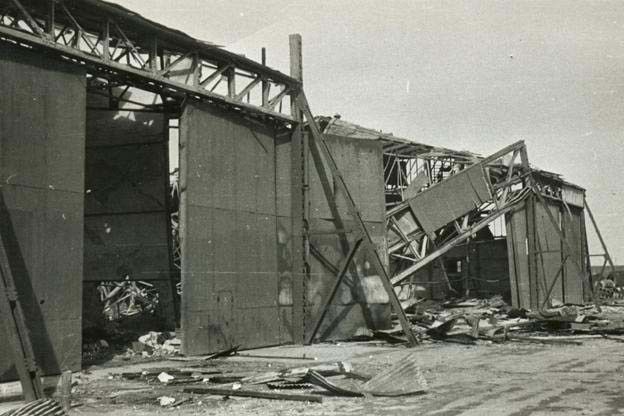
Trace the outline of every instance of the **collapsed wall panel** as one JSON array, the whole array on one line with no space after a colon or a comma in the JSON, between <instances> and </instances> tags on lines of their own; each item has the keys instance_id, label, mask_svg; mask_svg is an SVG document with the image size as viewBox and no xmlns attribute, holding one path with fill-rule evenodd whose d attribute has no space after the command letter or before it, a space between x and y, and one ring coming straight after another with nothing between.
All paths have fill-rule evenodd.
<instances>
[{"instance_id":1,"label":"collapsed wall panel","mask_svg":"<svg viewBox=\"0 0 624 416\"><path fill-rule=\"evenodd\" d=\"M172 330L175 323L171 278L170 231L168 197L168 145L167 118L162 114L131 111L114 111L88 109L87 114L87 139L85 186L85 291L95 292L95 287L100 281L131 280L145 281L157 287L159 302L157 312ZM90 322L97 322L97 317L93 315L101 312L102 304L91 304L85 310ZM93 296L87 298L92 303L97 301ZM89 96L91 101L96 101L98 97Z\"/></svg>"},{"instance_id":2,"label":"collapsed wall panel","mask_svg":"<svg viewBox=\"0 0 624 416\"><path fill-rule=\"evenodd\" d=\"M248 348L279 344L291 341L290 316L292 301L288 280L291 274L289 254L291 246L289 211L279 204L277 183L281 192L287 181L284 171L276 172L276 159L286 157L288 147L277 146L275 131L267 126L204 104L188 103L180 120L181 158L180 162L182 266L182 313L183 349L186 354L202 354L237 345Z\"/></svg>"},{"instance_id":3,"label":"collapsed wall panel","mask_svg":"<svg viewBox=\"0 0 624 416\"><path fill-rule=\"evenodd\" d=\"M86 79L84 73L72 66L42 58L22 49L15 50L4 45L0 49L0 94L3 100L0 109L0 201L0 234L6 247L21 303L34 348L36 361L44 375L58 374L66 370L79 371L81 361L81 285L83 262L83 216L85 111ZM0 342L0 381L4 382L18 379L5 344ZM0 328L0 337L4 335L5 328Z\"/></svg>"},{"instance_id":4,"label":"collapsed wall panel","mask_svg":"<svg viewBox=\"0 0 624 416\"><path fill-rule=\"evenodd\" d=\"M447 178L442 185L434 185L425 192L419 193L409 200L409 204L423 229L428 235L433 235L434 232L450 222L476 209L491 198L485 173L481 166L475 165Z\"/></svg>"},{"instance_id":5,"label":"collapsed wall panel","mask_svg":"<svg viewBox=\"0 0 624 416\"><path fill-rule=\"evenodd\" d=\"M310 216L310 275L306 284L306 340L322 311L321 307L329 295L342 265L354 240L350 233L345 241L336 229L354 230L355 226L348 213L344 196L335 191L330 171L322 156L312 154L308 155ZM348 272L328 308L327 314L316 335L320 339L343 339L351 337L364 330L386 328L389 324L390 313L389 300L380 278L374 271L366 250L360 249L356 255ZM387 268L387 248L385 234L385 212L383 188L382 146L381 142L326 135L326 140L375 245ZM335 195L338 212L333 212L328 197L328 192Z\"/></svg>"}]
</instances>

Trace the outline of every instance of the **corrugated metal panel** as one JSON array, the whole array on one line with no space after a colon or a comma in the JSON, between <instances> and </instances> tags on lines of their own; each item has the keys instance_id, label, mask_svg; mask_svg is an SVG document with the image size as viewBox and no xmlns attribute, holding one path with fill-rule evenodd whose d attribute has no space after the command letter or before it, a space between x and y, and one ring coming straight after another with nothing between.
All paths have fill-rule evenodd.
<instances>
[{"instance_id":1,"label":"corrugated metal panel","mask_svg":"<svg viewBox=\"0 0 624 416\"><path fill-rule=\"evenodd\" d=\"M280 282L289 273L288 242L290 236L289 217L277 218L277 183L284 185L284 178L276 180L276 156L274 131L265 126L208 106L192 103L187 105L181 120L181 142L186 152L186 165L180 168L185 175L187 204L183 211L185 228L183 248L183 292L182 307L183 348L186 354L197 354L210 352L234 345L241 345L247 348L278 344L290 339L281 322L287 309L279 308Z\"/></svg>"},{"instance_id":2,"label":"corrugated metal panel","mask_svg":"<svg viewBox=\"0 0 624 416\"><path fill-rule=\"evenodd\" d=\"M410 206L416 217L426 233L431 234L443 226L480 206L484 202L490 199L490 195L485 175L480 165L466 169L429 188L426 192L419 193L409 201Z\"/></svg>"},{"instance_id":3,"label":"corrugated metal panel","mask_svg":"<svg viewBox=\"0 0 624 416\"><path fill-rule=\"evenodd\" d=\"M0 231L8 246L9 257L17 279L16 283L35 349L37 363L46 375L59 373L64 370L79 370L81 359L81 294L83 231L84 142L86 81L84 73L57 62L47 61L24 50L14 50L3 44L0 50L0 94L3 100L0 109L0 184L8 212L1 213L5 227L8 219L11 229L4 228ZM17 378L7 358L11 356L0 342L0 381L9 381Z\"/></svg>"}]
</instances>

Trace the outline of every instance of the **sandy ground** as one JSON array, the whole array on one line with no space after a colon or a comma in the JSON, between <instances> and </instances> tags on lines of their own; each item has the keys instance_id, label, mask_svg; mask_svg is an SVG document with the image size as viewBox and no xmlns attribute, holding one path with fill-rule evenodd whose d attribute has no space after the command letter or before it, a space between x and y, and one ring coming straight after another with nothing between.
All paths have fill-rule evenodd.
<instances>
[{"instance_id":1,"label":"sandy ground","mask_svg":"<svg viewBox=\"0 0 624 416\"><path fill-rule=\"evenodd\" d=\"M163 408L158 405L156 398L165 395L177 398L189 397L180 386L149 386L140 381L129 381L111 377L111 373L169 366L184 367L189 363L174 362L128 363L122 368L93 367L80 375L81 382L75 389L73 400L81 406L72 409L71 415L151 415L158 414L203 415L433 415L441 416L470 415L478 416L489 415L525 416L532 415L605 415L624 414L624 394L621 389L624 378L624 345L615 341L600 339L584 340L582 346L527 344L512 343L469 346L441 343L425 344L409 350L417 353L417 360L429 386L428 394L419 396L392 398L350 398L323 396L323 403L312 403L201 395L193 396L192 401L175 408ZM408 351L405 347L390 347L386 344L324 344L306 347L286 346L249 351L254 354L277 355L306 355L320 358L313 364L343 360L351 362L355 371L372 375L402 359ZM211 361L208 365L224 372L260 372L311 364L307 361L260 359L232 357ZM0 411L11 405L2 404Z\"/></svg>"}]
</instances>

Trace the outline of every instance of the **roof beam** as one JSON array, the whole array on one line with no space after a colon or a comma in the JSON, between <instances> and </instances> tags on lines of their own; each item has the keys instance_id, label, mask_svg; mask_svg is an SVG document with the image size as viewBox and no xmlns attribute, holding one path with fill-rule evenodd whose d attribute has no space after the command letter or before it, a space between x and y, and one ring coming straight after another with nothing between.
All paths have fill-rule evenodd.
<instances>
[{"instance_id":1,"label":"roof beam","mask_svg":"<svg viewBox=\"0 0 624 416\"><path fill-rule=\"evenodd\" d=\"M159 92L165 95L177 96L181 94L200 99L210 100L256 114L268 116L282 121L295 122L290 115L273 111L274 106L266 108L238 101L233 97L222 96L200 87L171 80L156 73L92 55L72 47L53 42L26 32L5 26L0 26L0 36L20 44L25 44L33 48L53 55L60 59L64 57L73 58L75 64L86 67L89 72L107 79L132 79L137 87Z\"/></svg>"}]
</instances>

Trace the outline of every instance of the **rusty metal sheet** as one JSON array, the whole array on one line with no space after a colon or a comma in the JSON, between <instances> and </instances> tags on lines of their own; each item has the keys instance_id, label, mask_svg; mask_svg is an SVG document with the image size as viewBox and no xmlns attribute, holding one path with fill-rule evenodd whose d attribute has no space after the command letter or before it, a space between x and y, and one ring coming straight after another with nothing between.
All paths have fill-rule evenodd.
<instances>
[{"instance_id":1,"label":"rusty metal sheet","mask_svg":"<svg viewBox=\"0 0 624 416\"><path fill-rule=\"evenodd\" d=\"M247 348L278 344L291 339L290 330L282 326L281 319L289 319L287 306L280 306L280 282L289 277L292 261L290 257L290 217L277 218L276 140L274 132L266 126L205 105L189 103L181 119L181 142L186 153L182 159L181 171L186 183L186 204L182 209L185 227L182 256L183 280L182 311L183 349L186 354L208 353L237 344Z\"/></svg>"},{"instance_id":2,"label":"rusty metal sheet","mask_svg":"<svg viewBox=\"0 0 624 416\"><path fill-rule=\"evenodd\" d=\"M425 232L430 235L440 228L452 221L470 212L490 199L490 193L487 185L488 181L481 166L476 165L459 172L410 199L409 204L414 214Z\"/></svg>"},{"instance_id":3,"label":"rusty metal sheet","mask_svg":"<svg viewBox=\"0 0 624 416\"><path fill-rule=\"evenodd\" d=\"M0 110L0 189L4 196L6 207L0 207L4 226L0 232L7 245L9 260L14 270L18 292L35 349L36 360L44 375L58 374L65 370L79 371L81 359L81 288L83 239L84 117L86 80L83 72L55 61L48 61L23 49L15 50L4 44L0 47L0 95L3 101ZM0 342L0 382L17 379L4 344Z\"/></svg>"}]
</instances>

